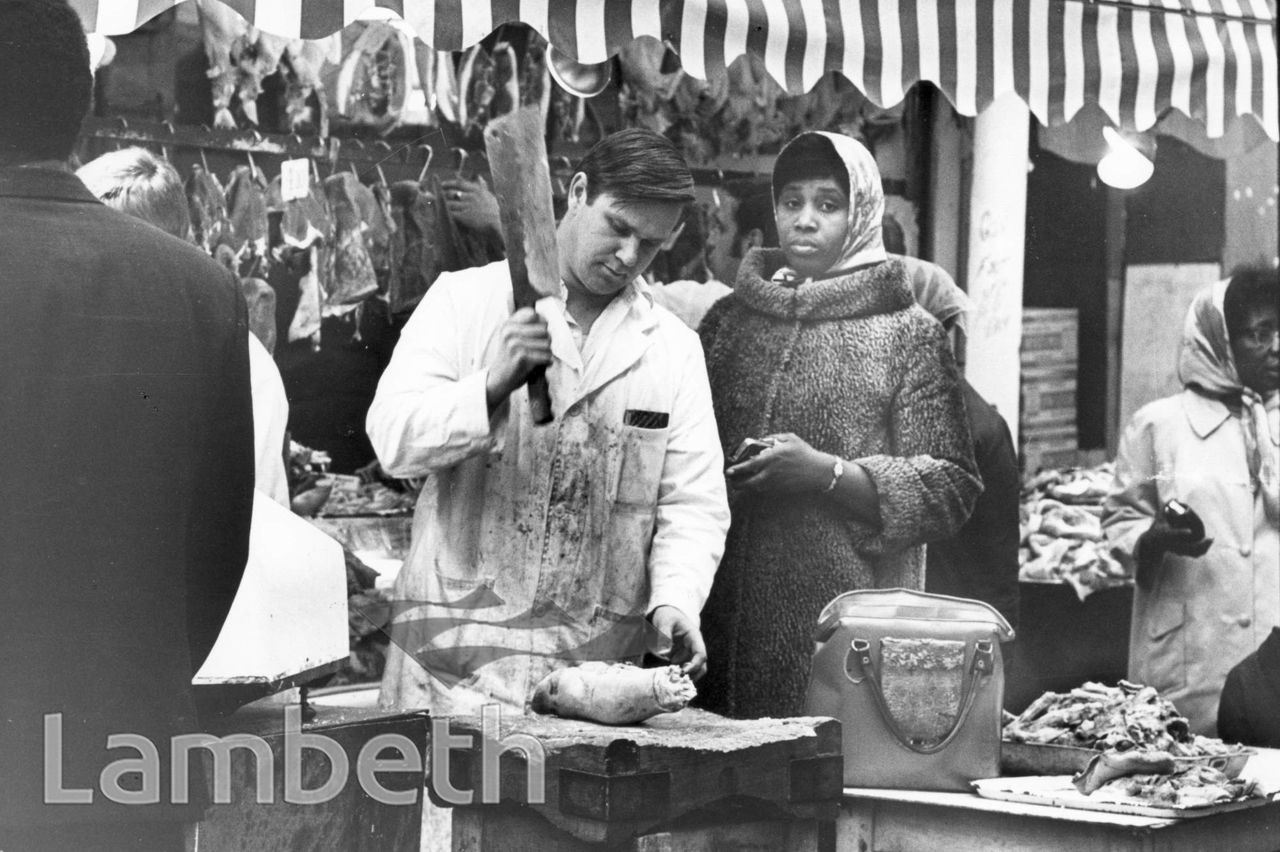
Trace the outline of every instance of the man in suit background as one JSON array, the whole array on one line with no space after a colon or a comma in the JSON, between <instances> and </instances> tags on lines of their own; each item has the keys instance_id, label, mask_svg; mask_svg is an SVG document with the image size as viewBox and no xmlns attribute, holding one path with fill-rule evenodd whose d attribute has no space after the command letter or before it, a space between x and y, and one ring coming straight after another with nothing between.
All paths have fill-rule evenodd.
<instances>
[{"instance_id":1,"label":"man in suit background","mask_svg":"<svg viewBox=\"0 0 1280 852\"><path fill-rule=\"evenodd\" d=\"M0 282L0 635L0 847L9 852L34 849L181 849L185 822L198 818L203 790L193 783L191 804L171 803L168 767L170 736L201 730L190 680L217 637L245 566L254 474L245 306L233 278L198 249L100 203L66 167L90 100L91 76L81 21L63 0L0 0ZM147 757L140 746L107 748L107 737L120 734L144 736L158 751L160 772L126 775L110 786L100 770L115 761Z\"/></svg>"}]
</instances>

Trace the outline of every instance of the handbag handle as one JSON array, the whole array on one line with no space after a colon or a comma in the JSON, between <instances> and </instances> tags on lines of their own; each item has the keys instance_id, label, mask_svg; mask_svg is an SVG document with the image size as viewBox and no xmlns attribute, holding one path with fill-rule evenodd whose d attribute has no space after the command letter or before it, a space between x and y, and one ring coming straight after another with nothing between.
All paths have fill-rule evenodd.
<instances>
[{"instance_id":1,"label":"handbag handle","mask_svg":"<svg viewBox=\"0 0 1280 852\"><path fill-rule=\"evenodd\" d=\"M854 638L851 643L851 651L861 677L854 679L855 683L865 681L887 726L901 745L917 753L927 755L934 754L946 748L954 739L962 727L974 704L980 681L992 673L994 657L992 639L977 640L960 702L961 709L948 733L939 741L931 745L924 745L914 742L903 734L887 705L881 687L879 673L871 656L871 643L864 639Z\"/></svg>"}]
</instances>

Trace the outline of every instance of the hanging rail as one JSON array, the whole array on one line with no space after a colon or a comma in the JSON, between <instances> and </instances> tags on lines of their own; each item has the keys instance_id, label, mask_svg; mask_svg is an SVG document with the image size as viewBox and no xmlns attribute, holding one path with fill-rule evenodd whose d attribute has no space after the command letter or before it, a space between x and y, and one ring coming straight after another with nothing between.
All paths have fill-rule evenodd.
<instances>
[{"instance_id":1,"label":"hanging rail","mask_svg":"<svg viewBox=\"0 0 1280 852\"><path fill-rule=\"evenodd\" d=\"M307 137L240 130L218 130L205 127L117 118L92 117L85 120L81 134L94 139L146 146L181 147L329 161L360 165L400 164L422 170L431 164L433 154L453 149L425 144L391 144L382 140L367 142L360 139ZM749 168L744 168L691 167L696 185L717 186L736 179L755 178L768 173ZM553 169L559 167L566 156L558 152L551 158ZM442 166L459 159L456 154L451 158L446 156L436 161ZM579 156L586 151L578 146L568 146ZM470 151L469 156L483 158L483 151Z\"/></svg>"},{"instance_id":2,"label":"hanging rail","mask_svg":"<svg viewBox=\"0 0 1280 852\"><path fill-rule=\"evenodd\" d=\"M202 126L175 125L165 122L132 121L121 118L88 118L82 128L82 135L95 139L142 145L183 147L286 157L335 160L362 165L397 163L420 167L431 158L431 146L423 144L406 144L394 145L382 140L367 142L361 140L265 134L255 131L209 129Z\"/></svg>"}]
</instances>

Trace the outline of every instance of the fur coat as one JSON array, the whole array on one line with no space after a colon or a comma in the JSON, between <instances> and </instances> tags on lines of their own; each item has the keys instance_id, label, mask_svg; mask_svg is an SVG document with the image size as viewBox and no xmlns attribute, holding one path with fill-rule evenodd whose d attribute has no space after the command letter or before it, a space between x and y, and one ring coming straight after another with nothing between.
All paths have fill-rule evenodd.
<instances>
[{"instance_id":1,"label":"fur coat","mask_svg":"<svg viewBox=\"0 0 1280 852\"><path fill-rule=\"evenodd\" d=\"M765 249L747 254L734 293L713 306L700 327L722 445L728 455L743 438L793 431L816 449L862 465L874 482L880 499L881 525L878 529L855 520L849 511L822 493L780 496L738 494L732 501L732 522L724 556L702 618L710 671L699 688L705 708L738 718L801 714L813 646L811 634L823 605L842 592L864 588L924 588L923 543L951 536L966 520L980 491L958 374L942 327L914 303L904 265L893 260L797 286L769 279L784 261L780 251Z\"/></svg>"}]
</instances>

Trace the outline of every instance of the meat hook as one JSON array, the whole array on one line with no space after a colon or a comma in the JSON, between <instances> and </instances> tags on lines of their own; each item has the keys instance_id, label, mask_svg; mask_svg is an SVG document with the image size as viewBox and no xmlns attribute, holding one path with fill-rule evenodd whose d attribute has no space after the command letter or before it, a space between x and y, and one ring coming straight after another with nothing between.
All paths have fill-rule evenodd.
<instances>
[{"instance_id":1,"label":"meat hook","mask_svg":"<svg viewBox=\"0 0 1280 852\"><path fill-rule=\"evenodd\" d=\"M424 162L417 179L420 186L426 179L428 174L428 170L434 155L432 147L428 144L421 146L426 149L426 154Z\"/></svg>"}]
</instances>

